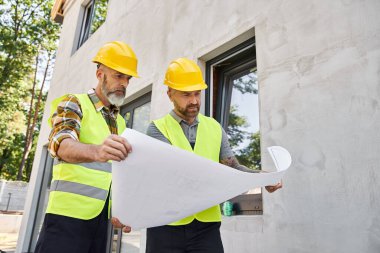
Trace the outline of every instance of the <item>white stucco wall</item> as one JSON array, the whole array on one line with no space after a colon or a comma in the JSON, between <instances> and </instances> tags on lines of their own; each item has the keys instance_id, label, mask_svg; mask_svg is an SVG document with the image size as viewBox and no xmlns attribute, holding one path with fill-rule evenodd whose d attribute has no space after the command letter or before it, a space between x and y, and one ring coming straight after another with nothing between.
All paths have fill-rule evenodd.
<instances>
[{"instance_id":1,"label":"white stucco wall","mask_svg":"<svg viewBox=\"0 0 380 253\"><path fill-rule=\"evenodd\" d=\"M77 52L72 48L76 47L75 34L79 23L81 0L71 2L66 10L56 65L47 104L54 98L68 92L83 92L96 85L95 65L90 62L97 50L104 42L121 39L133 47L139 59L139 69L140 79L133 79L128 90L130 96L136 95L139 91L152 85L151 119L155 119L167 113L171 107L162 82L167 65L173 59L183 56L198 60L201 65L211 52L224 45L233 46L233 40L248 31L255 32L260 94L260 105L262 146L279 145L286 147L293 156L293 165L283 180L284 188L276 193L263 195L264 216L244 216L225 219L221 229L226 253L264 252L269 253L326 252L380 252L380 197L379 190L380 168L380 41L380 2L375 0L294 0L290 1L274 0L196 0L190 1L168 0L162 1L110 0L107 21ZM47 140L49 128L43 123L36 156L41 156L41 147ZM263 152L263 167L272 168L269 156ZM36 158L31 180L31 185L38 172L39 162ZM44 117L45 122L49 111L47 106Z\"/></svg>"}]
</instances>

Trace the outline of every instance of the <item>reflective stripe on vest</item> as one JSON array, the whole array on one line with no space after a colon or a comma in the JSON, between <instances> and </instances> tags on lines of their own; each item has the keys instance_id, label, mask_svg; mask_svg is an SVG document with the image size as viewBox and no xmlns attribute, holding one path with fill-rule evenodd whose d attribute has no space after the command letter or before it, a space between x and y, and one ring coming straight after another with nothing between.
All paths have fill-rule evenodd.
<instances>
[{"instance_id":1,"label":"reflective stripe on vest","mask_svg":"<svg viewBox=\"0 0 380 253\"><path fill-rule=\"evenodd\" d=\"M208 159L219 162L219 158L222 136L222 132L220 124L212 118L210 118L198 113L198 125L195 145L193 150L180 125L170 114L169 114L162 118L154 121L154 123L161 133L169 140L172 145L197 154ZM221 221L221 214L219 204L208 209L185 218L179 221L169 224L170 225L185 225L190 223L195 219L196 219L202 222L214 222Z\"/></svg>"},{"instance_id":2,"label":"reflective stripe on vest","mask_svg":"<svg viewBox=\"0 0 380 253\"><path fill-rule=\"evenodd\" d=\"M67 192L85 196L101 200L106 200L106 199L108 195L108 191L95 187L87 185L74 182L67 181L61 180L56 180L51 183L51 191L56 191Z\"/></svg>"},{"instance_id":3,"label":"reflective stripe on vest","mask_svg":"<svg viewBox=\"0 0 380 253\"><path fill-rule=\"evenodd\" d=\"M109 192L112 178L111 171L111 163L81 163L75 164L60 162L53 166L53 177L47 210L46 212L85 220L91 219L99 215L103 208ZM87 94L77 94L76 96L79 100L83 116L81 122L81 126L79 140L82 143L99 145L111 134L108 126L100 111L96 111L94 106ZM126 129L124 119L118 114L117 119L118 134L121 134ZM53 111L56 107L64 96L52 102Z\"/></svg>"},{"instance_id":4,"label":"reflective stripe on vest","mask_svg":"<svg viewBox=\"0 0 380 253\"><path fill-rule=\"evenodd\" d=\"M85 167L89 169L95 170L102 171L110 173L112 172L112 164L110 163L102 163L95 162L91 163L78 163L77 165Z\"/></svg>"},{"instance_id":5,"label":"reflective stripe on vest","mask_svg":"<svg viewBox=\"0 0 380 253\"><path fill-rule=\"evenodd\" d=\"M79 163L75 164L77 165L88 168L89 169L95 170L102 171L110 173L112 173L112 165L113 164L104 162L105 163L97 162L94 162L90 163ZM63 164L66 162L60 161L56 158L54 160L54 165Z\"/></svg>"}]
</instances>

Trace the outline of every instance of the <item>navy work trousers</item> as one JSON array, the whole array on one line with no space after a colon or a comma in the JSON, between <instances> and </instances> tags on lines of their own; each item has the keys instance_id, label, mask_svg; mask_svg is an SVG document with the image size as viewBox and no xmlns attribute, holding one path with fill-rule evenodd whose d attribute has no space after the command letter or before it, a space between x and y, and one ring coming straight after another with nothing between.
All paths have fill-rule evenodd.
<instances>
[{"instance_id":1,"label":"navy work trousers","mask_svg":"<svg viewBox=\"0 0 380 253\"><path fill-rule=\"evenodd\" d=\"M35 253L106 253L107 239L108 211L108 198L101 213L95 218L88 220L84 220L53 214L46 214L36 247Z\"/></svg>"},{"instance_id":2,"label":"navy work trousers","mask_svg":"<svg viewBox=\"0 0 380 253\"><path fill-rule=\"evenodd\" d=\"M220 222L201 222L196 219L189 224L177 226L172 226L168 225L150 228L147 229L147 234L146 253L223 253L224 251L220 234Z\"/></svg>"}]
</instances>

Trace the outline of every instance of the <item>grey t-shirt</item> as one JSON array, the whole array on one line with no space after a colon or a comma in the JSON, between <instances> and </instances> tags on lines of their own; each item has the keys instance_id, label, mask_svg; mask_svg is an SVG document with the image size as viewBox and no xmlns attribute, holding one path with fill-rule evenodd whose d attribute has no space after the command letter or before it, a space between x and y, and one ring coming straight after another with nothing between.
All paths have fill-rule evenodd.
<instances>
[{"instance_id":1,"label":"grey t-shirt","mask_svg":"<svg viewBox=\"0 0 380 253\"><path fill-rule=\"evenodd\" d=\"M180 125L183 130L184 133L190 144L196 142L196 137L198 124L199 122L197 117L194 122L190 125L180 117L173 111L171 111L170 114ZM222 130L222 138L219 159L219 161L234 156L234 155L229 143L227 134L223 128L221 128ZM160 132L153 122L151 122L147 130L147 135L167 143L171 144L167 138Z\"/></svg>"}]
</instances>

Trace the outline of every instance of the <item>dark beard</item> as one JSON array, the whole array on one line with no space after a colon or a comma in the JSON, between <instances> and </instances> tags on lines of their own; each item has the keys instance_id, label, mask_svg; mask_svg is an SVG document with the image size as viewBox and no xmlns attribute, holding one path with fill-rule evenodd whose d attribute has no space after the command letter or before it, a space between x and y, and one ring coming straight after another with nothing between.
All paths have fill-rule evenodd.
<instances>
[{"instance_id":1,"label":"dark beard","mask_svg":"<svg viewBox=\"0 0 380 253\"><path fill-rule=\"evenodd\" d=\"M176 104L177 109L183 116L188 117L192 117L197 116L200 110L200 106L198 105L190 105L185 107L187 108L181 108L177 105ZM191 108L197 108L197 111L187 111Z\"/></svg>"}]
</instances>

